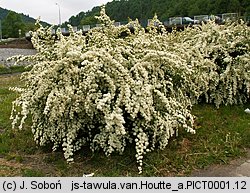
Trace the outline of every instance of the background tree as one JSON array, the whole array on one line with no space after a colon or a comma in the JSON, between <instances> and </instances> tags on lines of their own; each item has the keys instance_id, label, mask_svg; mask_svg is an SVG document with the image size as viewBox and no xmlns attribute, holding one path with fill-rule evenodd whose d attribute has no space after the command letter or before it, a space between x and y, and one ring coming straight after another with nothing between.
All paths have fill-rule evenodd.
<instances>
[{"instance_id":1,"label":"background tree","mask_svg":"<svg viewBox=\"0 0 250 193\"><path fill-rule=\"evenodd\" d=\"M158 17L161 21L166 21L169 17L182 16L189 16L202 15L206 14L210 15L212 14L214 15L226 13L237 13L241 16L250 16L250 0L114 0L106 4L106 11L112 20L123 22L124 21L128 21L128 18L135 19L139 19L142 24L147 23L147 19L153 18L156 13ZM93 9L87 12L82 12L77 15L70 18L69 23L74 26L78 26L82 24L87 25L96 24L95 15L99 15L100 7L94 7Z\"/></svg>"},{"instance_id":2,"label":"background tree","mask_svg":"<svg viewBox=\"0 0 250 193\"><path fill-rule=\"evenodd\" d=\"M25 32L34 31L37 29L37 25L36 27L35 23L31 22L27 22L29 23L25 23L25 29L24 27Z\"/></svg>"},{"instance_id":3,"label":"background tree","mask_svg":"<svg viewBox=\"0 0 250 193\"><path fill-rule=\"evenodd\" d=\"M21 30L22 34L21 34L22 36L25 32L25 25L20 15L12 11L11 10L3 21L2 24L3 32L3 36L9 38L7 37L18 38L19 36L19 30Z\"/></svg>"}]
</instances>

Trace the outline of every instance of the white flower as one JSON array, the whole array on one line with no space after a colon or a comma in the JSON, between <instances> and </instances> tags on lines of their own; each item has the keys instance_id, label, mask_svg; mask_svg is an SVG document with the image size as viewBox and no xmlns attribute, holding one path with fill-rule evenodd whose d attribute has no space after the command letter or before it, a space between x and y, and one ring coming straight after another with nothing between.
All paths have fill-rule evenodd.
<instances>
[{"instance_id":1,"label":"white flower","mask_svg":"<svg viewBox=\"0 0 250 193\"><path fill-rule=\"evenodd\" d=\"M32 70L22 75L25 84L24 88L10 88L20 93L19 97L14 101L11 116L13 128L18 124L19 128L23 127L28 114L32 114L32 130L36 143L43 146L49 142L53 144L53 151L62 146L65 159L69 162L73 161L73 154L88 144L93 151L101 149L108 155L116 151L122 153L128 143L135 144L135 155L138 165L139 174L142 172L143 160L145 154L157 148L161 149L166 148L170 138L178 134L178 128L183 127L187 132L196 133L193 128L194 117L191 113L192 104L198 103L201 96L206 98L207 102L212 102L216 105L244 103L249 100L250 84L249 70L250 66L249 46L250 28L243 24L232 24L218 25L212 22L198 27L188 28L181 32L167 33L164 27L156 17L152 20L160 25L161 34L157 32L155 26L151 25L147 33L140 25L138 21L132 21L127 26L134 25L134 34L130 33L126 26L115 27L102 8L99 18L103 23L101 28L95 28L85 36L74 32L71 28L71 34L66 37L58 32L56 40L51 34L50 29L40 27L32 36L32 42L37 51L36 55L23 58L17 57L20 61L27 60L32 61ZM118 35L125 31L129 34L122 38Z\"/></svg>"}]
</instances>

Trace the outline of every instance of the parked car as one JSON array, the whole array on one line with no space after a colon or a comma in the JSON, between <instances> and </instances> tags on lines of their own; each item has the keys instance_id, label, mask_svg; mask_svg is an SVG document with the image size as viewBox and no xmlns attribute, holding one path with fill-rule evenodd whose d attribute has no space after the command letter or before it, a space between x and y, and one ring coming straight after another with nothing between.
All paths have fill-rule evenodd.
<instances>
[{"instance_id":1,"label":"parked car","mask_svg":"<svg viewBox=\"0 0 250 193\"><path fill-rule=\"evenodd\" d=\"M199 22L199 20L195 20L190 18L191 17L173 17L169 19L169 24L172 25L185 25L194 24L198 24Z\"/></svg>"},{"instance_id":2,"label":"parked car","mask_svg":"<svg viewBox=\"0 0 250 193\"><path fill-rule=\"evenodd\" d=\"M195 20L190 18L191 17L183 17L182 20L182 24L198 24L199 22L199 20Z\"/></svg>"}]
</instances>

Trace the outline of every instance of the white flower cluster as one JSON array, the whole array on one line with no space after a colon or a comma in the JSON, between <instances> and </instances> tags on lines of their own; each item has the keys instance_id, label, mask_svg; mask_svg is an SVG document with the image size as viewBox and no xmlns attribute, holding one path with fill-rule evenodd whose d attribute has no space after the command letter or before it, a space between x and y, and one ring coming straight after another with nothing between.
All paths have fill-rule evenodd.
<instances>
[{"instance_id":1,"label":"white flower cluster","mask_svg":"<svg viewBox=\"0 0 250 193\"><path fill-rule=\"evenodd\" d=\"M93 151L101 149L108 155L116 151L122 153L128 143L135 144L139 172L142 173L143 156L156 148L165 148L170 137L177 133L179 128L184 128L187 132L195 133L193 127L194 117L191 113L192 104L205 94L210 102L214 101L218 105L222 103L244 102L249 95L250 88L249 45L249 29L243 23L218 26L212 22L195 28L188 28L181 32L168 33L155 16L147 31L139 25L138 21L132 21L126 26L115 27L103 8L99 18L103 23L101 27L93 29L85 36L72 30L68 37L62 35L59 30L56 35L51 35L50 30L42 27L32 34L32 41L38 52L35 56L24 57L32 62L32 70L21 75L25 82L25 88L15 90L20 91L20 97L14 101L11 119L13 119L13 128L20 121L20 129L29 113L32 115L32 131L36 142L41 146L49 143L53 143L53 149L62 148L67 161L73 161L74 152L81 149L85 145L89 145ZM134 30L130 31L132 25ZM153 25L158 22L158 26Z\"/></svg>"},{"instance_id":2,"label":"white flower cluster","mask_svg":"<svg viewBox=\"0 0 250 193\"><path fill-rule=\"evenodd\" d=\"M201 89L206 99L206 102L214 103L218 107L222 104L228 105L245 103L249 99L250 95L250 28L242 21L237 22L229 22L224 25L218 25L213 22L187 29L179 37L178 35L174 37L176 42L183 42L187 49L189 49L188 54L192 54L190 63L195 63L196 75L193 80Z\"/></svg>"}]
</instances>

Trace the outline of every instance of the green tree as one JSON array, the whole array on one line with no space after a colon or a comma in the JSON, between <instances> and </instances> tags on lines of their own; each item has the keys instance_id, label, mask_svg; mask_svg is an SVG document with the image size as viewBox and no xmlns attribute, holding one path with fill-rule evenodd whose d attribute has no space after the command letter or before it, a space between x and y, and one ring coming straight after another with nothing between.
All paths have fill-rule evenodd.
<instances>
[{"instance_id":1,"label":"green tree","mask_svg":"<svg viewBox=\"0 0 250 193\"><path fill-rule=\"evenodd\" d=\"M127 21L129 17L133 20L137 18L141 21L146 21L151 18L156 14L161 21L166 21L169 17L182 16L190 16L208 14L208 15L212 14L216 15L231 12L235 12L242 16L250 15L250 0L114 0L107 3L106 6L106 12L112 20L121 21ZM92 10L85 13L83 12L77 15L70 18L69 22L71 25L92 24L96 22L93 18L99 13L101 7L94 7Z\"/></svg>"},{"instance_id":2,"label":"green tree","mask_svg":"<svg viewBox=\"0 0 250 193\"><path fill-rule=\"evenodd\" d=\"M241 11L241 6L239 1L237 0L231 0L230 2L229 0L228 8L228 12L233 12L240 13Z\"/></svg>"},{"instance_id":3,"label":"green tree","mask_svg":"<svg viewBox=\"0 0 250 193\"><path fill-rule=\"evenodd\" d=\"M96 16L86 16L88 17L83 17L85 18L80 21L80 25L91 25L99 23L98 22L96 18L94 17Z\"/></svg>"},{"instance_id":4,"label":"green tree","mask_svg":"<svg viewBox=\"0 0 250 193\"><path fill-rule=\"evenodd\" d=\"M34 31L37 29L37 25L36 27L35 23L29 22L25 24L25 29L24 27L25 31L25 32Z\"/></svg>"},{"instance_id":5,"label":"green tree","mask_svg":"<svg viewBox=\"0 0 250 193\"><path fill-rule=\"evenodd\" d=\"M244 13L243 15L246 16L250 17L250 1L248 0L242 0L241 6L242 4L242 9Z\"/></svg>"},{"instance_id":6,"label":"green tree","mask_svg":"<svg viewBox=\"0 0 250 193\"><path fill-rule=\"evenodd\" d=\"M3 32L3 36L6 37L10 37L15 38L19 37L19 30L21 30L22 34L20 35L23 35L25 30L25 25L20 15L12 11L11 10L3 21L2 24Z\"/></svg>"},{"instance_id":7,"label":"green tree","mask_svg":"<svg viewBox=\"0 0 250 193\"><path fill-rule=\"evenodd\" d=\"M190 5L188 15L194 16L195 15L199 15L200 14L200 10L198 5L196 4L195 4L191 6Z\"/></svg>"}]
</instances>

